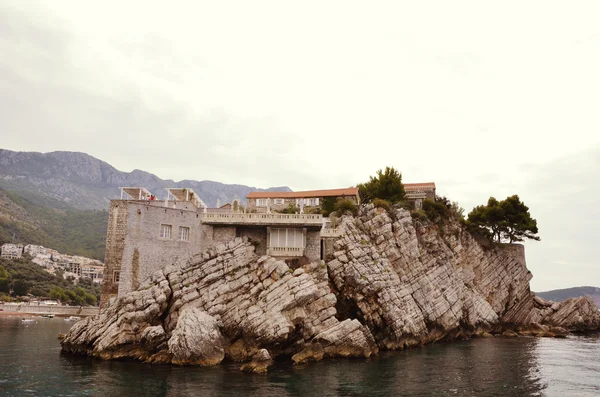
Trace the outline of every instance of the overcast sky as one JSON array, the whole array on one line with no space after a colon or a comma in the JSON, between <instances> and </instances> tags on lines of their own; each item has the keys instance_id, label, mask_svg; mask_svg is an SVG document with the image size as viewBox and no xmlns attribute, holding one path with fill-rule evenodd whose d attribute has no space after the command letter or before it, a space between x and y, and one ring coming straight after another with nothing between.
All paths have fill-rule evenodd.
<instances>
[{"instance_id":1,"label":"overcast sky","mask_svg":"<svg viewBox=\"0 0 600 397\"><path fill-rule=\"evenodd\" d=\"M57 150L84 151L124 171L143 169L165 179L211 180L263 187L287 185L294 190L346 187L368 179L378 169L389 165L401 170L405 182L436 181L439 193L459 202L468 211L491 196L501 199L518 193L538 222L542 242L527 244L527 261L534 275L533 291L581 285L600 286L599 178L600 158L600 1L471 1L309 2L56 1L0 0L0 147L11 150L48 152Z\"/></svg>"}]
</instances>

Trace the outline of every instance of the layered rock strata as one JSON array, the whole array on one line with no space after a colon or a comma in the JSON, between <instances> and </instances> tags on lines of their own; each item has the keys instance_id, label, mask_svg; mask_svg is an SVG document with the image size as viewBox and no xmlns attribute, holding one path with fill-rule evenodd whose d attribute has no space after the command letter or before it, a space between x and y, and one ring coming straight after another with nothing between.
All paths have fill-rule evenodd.
<instances>
[{"instance_id":1,"label":"layered rock strata","mask_svg":"<svg viewBox=\"0 0 600 397\"><path fill-rule=\"evenodd\" d=\"M151 363L213 365L227 359L244 363L243 370L263 373L277 356L288 357L298 363L330 357L368 357L382 349L396 349L429 343L439 340L490 334L552 336L600 329L600 316L594 303L585 297L558 303L546 302L529 291L531 273L526 269L523 246L483 247L455 221L442 225L413 220L409 212L399 209L389 212L366 205L356 217L342 217L343 236L336 240L325 261L291 269L286 263L267 256L257 257L251 244L239 238L193 258L181 266L169 266L155 273L136 290L118 299L113 299L99 315L76 323L61 343L64 351L85 354L106 359L132 358Z\"/></svg>"},{"instance_id":2,"label":"layered rock strata","mask_svg":"<svg viewBox=\"0 0 600 397\"><path fill-rule=\"evenodd\" d=\"M318 262L293 270L283 262L265 256L255 257L253 245L239 238L194 258L180 268L170 266L157 272L135 291L113 301L98 315L76 323L63 340L62 345L64 351L85 354L106 359L131 358L151 363L163 363L199 365L212 365L220 363L225 357L240 362L253 360L263 363L270 361L264 357L288 355L298 362L330 356L367 357L379 350L369 329L355 320L348 319L340 322L336 317L336 298L329 288L326 266Z\"/></svg>"}]
</instances>

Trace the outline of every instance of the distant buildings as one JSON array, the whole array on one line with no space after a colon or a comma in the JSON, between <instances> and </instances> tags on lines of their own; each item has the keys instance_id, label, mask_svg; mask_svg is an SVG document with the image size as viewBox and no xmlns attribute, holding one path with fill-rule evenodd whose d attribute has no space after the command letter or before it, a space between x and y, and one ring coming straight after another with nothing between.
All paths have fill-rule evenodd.
<instances>
[{"instance_id":1,"label":"distant buildings","mask_svg":"<svg viewBox=\"0 0 600 397\"><path fill-rule=\"evenodd\" d=\"M1 246L1 259L19 259L25 254L31 257L32 262L41 266L47 271L52 274L56 274L56 270L62 270L65 278L70 276L78 280L81 278L93 280L91 282L101 283L103 279L104 269L104 264L100 261L80 256L74 256L62 254L55 250L37 245L28 245L24 246L20 244L17 245L8 243Z\"/></svg>"},{"instance_id":2,"label":"distant buildings","mask_svg":"<svg viewBox=\"0 0 600 397\"><path fill-rule=\"evenodd\" d=\"M23 251L23 245L21 244L13 244L7 243L3 245L2 244L0 258L5 259L18 259L22 257Z\"/></svg>"}]
</instances>

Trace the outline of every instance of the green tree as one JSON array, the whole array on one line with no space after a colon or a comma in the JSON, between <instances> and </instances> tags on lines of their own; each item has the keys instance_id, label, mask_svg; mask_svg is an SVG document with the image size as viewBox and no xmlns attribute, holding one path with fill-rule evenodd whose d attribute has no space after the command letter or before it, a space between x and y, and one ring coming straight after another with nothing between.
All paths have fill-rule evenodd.
<instances>
[{"instance_id":1,"label":"green tree","mask_svg":"<svg viewBox=\"0 0 600 397\"><path fill-rule=\"evenodd\" d=\"M50 295L49 293L51 299L62 301L65 300L65 294L63 289L59 287L55 287L50 291Z\"/></svg>"},{"instance_id":2,"label":"green tree","mask_svg":"<svg viewBox=\"0 0 600 397\"><path fill-rule=\"evenodd\" d=\"M386 167L385 170L378 170L376 176L371 176L368 182L358 184L359 192L362 202L370 202L376 198L386 200L392 204L394 204L404 200L405 196L405 191L402 182L402 174L392 167Z\"/></svg>"},{"instance_id":3,"label":"green tree","mask_svg":"<svg viewBox=\"0 0 600 397\"><path fill-rule=\"evenodd\" d=\"M537 221L531 217L528 207L519 199L518 195L513 195L504 200L500 204L502 209L503 219L503 229L502 231L504 239L508 239L510 243L517 241L523 241L525 238L539 241Z\"/></svg>"},{"instance_id":4,"label":"green tree","mask_svg":"<svg viewBox=\"0 0 600 397\"><path fill-rule=\"evenodd\" d=\"M0 265L0 279L8 279L8 275L9 275L7 271L4 267Z\"/></svg>"},{"instance_id":5,"label":"green tree","mask_svg":"<svg viewBox=\"0 0 600 397\"><path fill-rule=\"evenodd\" d=\"M321 207L323 216L328 216L335 210L336 198L337 197L324 197L321 202Z\"/></svg>"},{"instance_id":6,"label":"green tree","mask_svg":"<svg viewBox=\"0 0 600 397\"><path fill-rule=\"evenodd\" d=\"M5 279L0 279L0 293L9 293L10 291L10 287L8 279L4 278Z\"/></svg>"},{"instance_id":7,"label":"green tree","mask_svg":"<svg viewBox=\"0 0 600 397\"><path fill-rule=\"evenodd\" d=\"M466 225L470 231L475 232L488 238L493 241L500 242L507 240L511 243L524 240L525 238L539 241L537 221L531 217L528 207L520 201L518 195L513 195L504 200L499 201L493 197L489 198L487 205L481 205L474 208L468 215Z\"/></svg>"},{"instance_id":8,"label":"green tree","mask_svg":"<svg viewBox=\"0 0 600 397\"><path fill-rule=\"evenodd\" d=\"M18 279L20 280L17 280L13 281L12 286L13 291L14 295L18 296L22 296L26 295L29 289L29 285L30 284L23 280Z\"/></svg>"}]
</instances>

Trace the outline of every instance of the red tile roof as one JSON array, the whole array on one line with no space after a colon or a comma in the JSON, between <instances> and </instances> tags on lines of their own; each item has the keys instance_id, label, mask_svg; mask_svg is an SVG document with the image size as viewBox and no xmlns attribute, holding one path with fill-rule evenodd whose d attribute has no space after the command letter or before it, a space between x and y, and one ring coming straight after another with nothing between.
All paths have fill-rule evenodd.
<instances>
[{"instance_id":1,"label":"red tile roof","mask_svg":"<svg viewBox=\"0 0 600 397\"><path fill-rule=\"evenodd\" d=\"M415 190L428 189L435 189L436 187L434 182L429 182L425 183L407 183L403 184L405 189L405 191Z\"/></svg>"},{"instance_id":2,"label":"red tile roof","mask_svg":"<svg viewBox=\"0 0 600 397\"><path fill-rule=\"evenodd\" d=\"M329 197L350 196L354 196L358 194L358 188L354 187L350 188L321 190L290 192L251 192L245 197L249 199L254 198L312 198Z\"/></svg>"}]
</instances>

